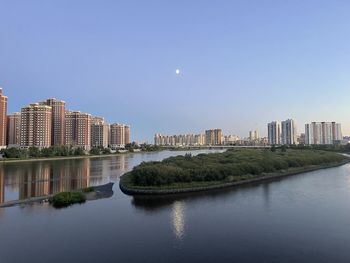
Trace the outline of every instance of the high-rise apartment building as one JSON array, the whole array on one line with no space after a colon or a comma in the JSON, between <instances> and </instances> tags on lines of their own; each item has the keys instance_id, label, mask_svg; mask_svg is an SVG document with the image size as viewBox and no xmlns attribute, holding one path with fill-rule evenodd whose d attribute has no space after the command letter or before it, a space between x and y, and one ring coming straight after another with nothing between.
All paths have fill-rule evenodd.
<instances>
[{"instance_id":1,"label":"high-rise apartment building","mask_svg":"<svg viewBox=\"0 0 350 263\"><path fill-rule=\"evenodd\" d=\"M20 145L20 141L21 123L21 113L20 113L16 112L18 113L13 113L8 115L7 118L7 146L10 147L16 147Z\"/></svg>"},{"instance_id":2,"label":"high-rise apartment building","mask_svg":"<svg viewBox=\"0 0 350 263\"><path fill-rule=\"evenodd\" d=\"M333 142L331 143L335 143L335 141L342 141L343 139L343 137L341 125L340 123L332 122L332 128Z\"/></svg>"},{"instance_id":3,"label":"high-rise apartment building","mask_svg":"<svg viewBox=\"0 0 350 263\"><path fill-rule=\"evenodd\" d=\"M277 145L281 144L281 126L280 122L274 121L270 123L268 123L268 140L269 144L273 145Z\"/></svg>"},{"instance_id":4,"label":"high-rise apartment building","mask_svg":"<svg viewBox=\"0 0 350 263\"><path fill-rule=\"evenodd\" d=\"M104 120L104 118L100 117L95 117L92 119L91 130L91 146L94 147L101 147L106 148L108 147L109 139L109 126Z\"/></svg>"},{"instance_id":5,"label":"high-rise apartment building","mask_svg":"<svg viewBox=\"0 0 350 263\"><path fill-rule=\"evenodd\" d=\"M297 140L297 129L295 121L291 119L289 119L285 121L282 121L281 128L281 144L286 145L294 145L298 143Z\"/></svg>"},{"instance_id":6,"label":"high-rise apartment building","mask_svg":"<svg viewBox=\"0 0 350 263\"><path fill-rule=\"evenodd\" d=\"M32 146L42 148L51 147L51 131L52 111L51 107L46 105L42 105L38 103L34 103L22 108L21 111L21 121L20 142L20 146L26 148Z\"/></svg>"},{"instance_id":7,"label":"high-rise apartment building","mask_svg":"<svg viewBox=\"0 0 350 263\"><path fill-rule=\"evenodd\" d=\"M70 111L66 110L65 115L65 145L75 147L79 147L85 150L91 150L91 122L92 118L90 114L84 113L79 112L81 111Z\"/></svg>"},{"instance_id":8,"label":"high-rise apartment building","mask_svg":"<svg viewBox=\"0 0 350 263\"><path fill-rule=\"evenodd\" d=\"M254 130L253 131L249 131L249 140L251 141L255 141L259 139L259 135L258 131Z\"/></svg>"},{"instance_id":9,"label":"high-rise apartment building","mask_svg":"<svg viewBox=\"0 0 350 263\"><path fill-rule=\"evenodd\" d=\"M0 88L0 148L4 148L6 147L7 139L6 140L7 129L6 124L7 126L7 107L8 97L3 95L3 90L1 86Z\"/></svg>"},{"instance_id":10,"label":"high-rise apartment building","mask_svg":"<svg viewBox=\"0 0 350 263\"><path fill-rule=\"evenodd\" d=\"M200 146L205 144L205 135L203 134L196 134L194 137L194 144Z\"/></svg>"},{"instance_id":11,"label":"high-rise apartment building","mask_svg":"<svg viewBox=\"0 0 350 263\"><path fill-rule=\"evenodd\" d=\"M341 125L340 123L330 122L313 122L305 125L305 144L310 145L327 145L334 144L335 141L340 141L343 139L342 136Z\"/></svg>"},{"instance_id":12,"label":"high-rise apartment building","mask_svg":"<svg viewBox=\"0 0 350 263\"><path fill-rule=\"evenodd\" d=\"M126 144L130 143L130 126L123 124L122 124L115 123L110 125L110 142L109 144L112 149L124 148Z\"/></svg>"},{"instance_id":13,"label":"high-rise apartment building","mask_svg":"<svg viewBox=\"0 0 350 263\"><path fill-rule=\"evenodd\" d=\"M214 134L214 130L207 130L206 129L205 134L206 145L215 145L214 136L215 138Z\"/></svg>"},{"instance_id":14,"label":"high-rise apartment building","mask_svg":"<svg viewBox=\"0 0 350 263\"><path fill-rule=\"evenodd\" d=\"M220 129L210 129L205 131L205 135L206 145L222 145L222 136L223 138L222 130Z\"/></svg>"},{"instance_id":15,"label":"high-rise apartment building","mask_svg":"<svg viewBox=\"0 0 350 263\"><path fill-rule=\"evenodd\" d=\"M227 145L231 145L236 144L236 142L240 139L239 136L235 135L228 135L224 136L224 144Z\"/></svg>"},{"instance_id":16,"label":"high-rise apartment building","mask_svg":"<svg viewBox=\"0 0 350 263\"><path fill-rule=\"evenodd\" d=\"M125 125L124 128L125 129L124 134L125 145L130 144L131 140L130 137L131 139L131 134L130 127L129 125Z\"/></svg>"},{"instance_id":17,"label":"high-rise apartment building","mask_svg":"<svg viewBox=\"0 0 350 263\"><path fill-rule=\"evenodd\" d=\"M51 107L52 109L52 115L51 134L51 141L52 145L64 145L65 141L65 102L61 100L58 100L54 98L50 98L45 101L40 103L41 104L47 105Z\"/></svg>"}]
</instances>

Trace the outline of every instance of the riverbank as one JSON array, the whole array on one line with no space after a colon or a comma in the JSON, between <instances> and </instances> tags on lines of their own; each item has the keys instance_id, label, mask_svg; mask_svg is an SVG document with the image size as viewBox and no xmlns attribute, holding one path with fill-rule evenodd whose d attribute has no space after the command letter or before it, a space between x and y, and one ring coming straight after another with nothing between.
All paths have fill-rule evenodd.
<instances>
[{"instance_id":1,"label":"riverbank","mask_svg":"<svg viewBox=\"0 0 350 263\"><path fill-rule=\"evenodd\" d=\"M86 192L82 191L85 189L77 190L75 191L84 193L86 200L87 201L91 201L100 199L104 198L108 198L112 196L113 194L113 190L112 190L114 183L111 182L103 185L95 186L91 186L91 191ZM54 193L50 195L42 196L38 197L34 197L26 199L20 200L14 200L5 202L1 204L0 203L0 208L13 207L11 206L22 205L26 205L36 203L48 203L50 199L54 197Z\"/></svg>"},{"instance_id":2,"label":"riverbank","mask_svg":"<svg viewBox=\"0 0 350 263\"><path fill-rule=\"evenodd\" d=\"M266 181L278 179L289 176L296 175L319 170L342 166L350 162L349 160L338 163L309 167L289 169L289 170L277 173L271 173L267 174L257 177L249 179L249 177L235 182L209 182L193 184L183 184L178 188L172 188L175 186L163 187L128 187L127 181L120 180L119 186L122 192L128 195L136 196L163 195L169 195L190 193L207 191L233 187L250 184Z\"/></svg>"}]
</instances>

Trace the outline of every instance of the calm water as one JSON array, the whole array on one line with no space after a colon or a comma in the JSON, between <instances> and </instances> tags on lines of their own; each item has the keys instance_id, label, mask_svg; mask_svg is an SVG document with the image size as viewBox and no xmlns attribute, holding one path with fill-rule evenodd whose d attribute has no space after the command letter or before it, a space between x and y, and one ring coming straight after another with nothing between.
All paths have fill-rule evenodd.
<instances>
[{"instance_id":1,"label":"calm water","mask_svg":"<svg viewBox=\"0 0 350 263\"><path fill-rule=\"evenodd\" d=\"M0 209L0 262L164 262L350 262L350 165L293 176L281 180L217 192L157 200L136 200L120 192L118 185L119 176L142 161L160 160L171 155L183 154L186 152L162 152L158 153L129 155L100 159L65 160L52 162L41 162L3 165L0 169L0 198L1 202L114 181L114 195L110 198L93 201L63 209L55 209L46 204L39 204Z\"/></svg>"}]
</instances>

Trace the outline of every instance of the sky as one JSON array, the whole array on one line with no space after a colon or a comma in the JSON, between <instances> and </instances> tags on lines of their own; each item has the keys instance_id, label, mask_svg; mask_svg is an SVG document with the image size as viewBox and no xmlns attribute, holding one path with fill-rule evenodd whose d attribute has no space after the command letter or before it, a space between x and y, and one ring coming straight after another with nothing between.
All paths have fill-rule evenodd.
<instances>
[{"instance_id":1,"label":"sky","mask_svg":"<svg viewBox=\"0 0 350 263\"><path fill-rule=\"evenodd\" d=\"M304 124L313 121L336 121L342 123L344 135L350 134L350 1L298 0L294 1L244 0L240 1L184 0L171 1L163 0L136 0L117 1L61 0L57 1L35 0L0 0L0 84L8 98L8 111L13 112L30 103L53 97L64 100L68 109L85 111L95 116L103 116L108 121L130 124L132 128L132 140L152 142L155 133L169 134L198 133L211 128L222 128L225 134L235 134L246 138L250 130L258 130L262 136L267 134L267 122L295 118L300 132L304 132ZM180 68L180 75L174 72Z\"/></svg>"}]
</instances>

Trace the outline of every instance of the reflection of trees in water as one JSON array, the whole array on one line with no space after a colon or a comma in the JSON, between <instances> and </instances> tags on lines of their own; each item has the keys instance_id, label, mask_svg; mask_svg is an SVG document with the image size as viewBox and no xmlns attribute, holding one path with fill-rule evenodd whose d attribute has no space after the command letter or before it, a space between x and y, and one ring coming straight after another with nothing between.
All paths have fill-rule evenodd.
<instances>
[{"instance_id":1,"label":"reflection of trees in water","mask_svg":"<svg viewBox=\"0 0 350 263\"><path fill-rule=\"evenodd\" d=\"M119 177L129 170L129 157L125 155L119 155L117 156L111 160L109 168L110 168L110 172L112 177Z\"/></svg>"},{"instance_id":2,"label":"reflection of trees in water","mask_svg":"<svg viewBox=\"0 0 350 263\"><path fill-rule=\"evenodd\" d=\"M257 187L261 187L261 183L263 183L264 191L264 197L268 203L269 199L269 187L268 182L257 183L246 185L241 185L238 187L230 187L226 188L207 191L179 194L174 195L146 196L136 196L131 199L132 204L134 207L143 211L152 213L161 210L166 209L173 204L178 201L189 203L202 202L204 201L220 199L220 201L224 201L238 194L242 191L254 191Z\"/></svg>"},{"instance_id":3,"label":"reflection of trees in water","mask_svg":"<svg viewBox=\"0 0 350 263\"><path fill-rule=\"evenodd\" d=\"M65 191L69 191L88 187L94 185L100 185L110 181L111 173L111 168L114 163L118 164L117 168L119 173L122 174L124 170L128 169L128 165L125 156L117 156L117 158L95 159L71 159L52 161L26 162L20 163L8 163L1 166L4 175L0 179L2 179L0 186L0 201L4 202L5 198L5 189L12 189L12 193L18 191L19 199L26 199L32 197L43 196Z\"/></svg>"},{"instance_id":4,"label":"reflection of trees in water","mask_svg":"<svg viewBox=\"0 0 350 263\"><path fill-rule=\"evenodd\" d=\"M149 196L139 196L133 197L132 201L132 205L139 209L146 211L152 212L163 209L168 207L177 201L196 202L201 202L207 200L211 200L220 199L223 201L227 198L231 198L233 195L238 194L238 190L246 190L253 189L259 185L254 184L252 185L242 185L238 187L225 188L207 191L180 194L170 195L165 195L155 196L157 195Z\"/></svg>"}]
</instances>

